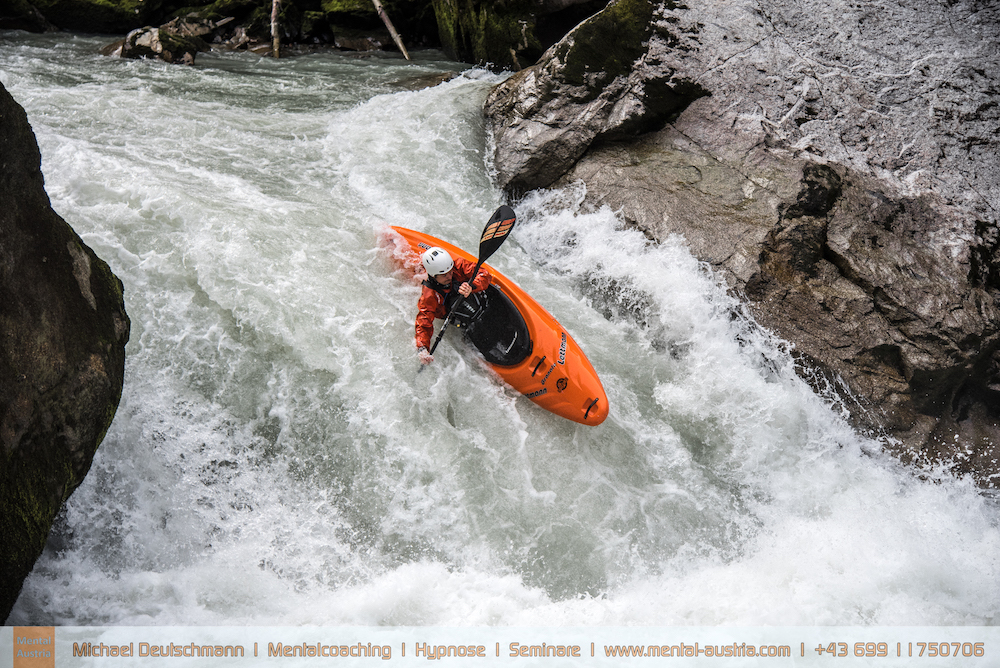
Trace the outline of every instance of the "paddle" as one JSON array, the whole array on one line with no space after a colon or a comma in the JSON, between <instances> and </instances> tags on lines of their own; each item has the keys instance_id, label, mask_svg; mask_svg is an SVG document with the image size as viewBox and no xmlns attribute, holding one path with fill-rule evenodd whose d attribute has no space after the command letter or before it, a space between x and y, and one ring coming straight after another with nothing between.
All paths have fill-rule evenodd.
<instances>
[{"instance_id":1,"label":"paddle","mask_svg":"<svg viewBox=\"0 0 1000 668\"><path fill-rule=\"evenodd\" d=\"M488 222L482 233L479 249L479 255L477 263L469 279L470 284L475 278L481 266L504 242L516 223L516 215L512 208L506 205L501 205L496 211ZM461 297L452 308L428 353L433 354L451 320L452 316L462 303L464 303L465 297Z\"/></svg>"}]
</instances>

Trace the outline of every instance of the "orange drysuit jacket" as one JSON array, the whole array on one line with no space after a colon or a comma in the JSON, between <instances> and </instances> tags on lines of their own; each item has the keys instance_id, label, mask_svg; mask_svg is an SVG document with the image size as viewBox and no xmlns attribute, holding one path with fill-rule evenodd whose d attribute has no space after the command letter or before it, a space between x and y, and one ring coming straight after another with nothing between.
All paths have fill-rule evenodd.
<instances>
[{"instance_id":1,"label":"orange drysuit jacket","mask_svg":"<svg viewBox=\"0 0 1000 668\"><path fill-rule=\"evenodd\" d=\"M474 293L484 291L490 285L491 277L488 271L481 267L473 282L469 280L476 265L462 258L454 258L454 267L451 286L443 288L443 293L424 285L421 296L418 302L418 312L415 325L415 342L417 348L429 348L433 331L433 323L435 318L444 319L447 315L445 304L446 295L455 287L469 281ZM435 280L429 277L429 281Z\"/></svg>"}]
</instances>

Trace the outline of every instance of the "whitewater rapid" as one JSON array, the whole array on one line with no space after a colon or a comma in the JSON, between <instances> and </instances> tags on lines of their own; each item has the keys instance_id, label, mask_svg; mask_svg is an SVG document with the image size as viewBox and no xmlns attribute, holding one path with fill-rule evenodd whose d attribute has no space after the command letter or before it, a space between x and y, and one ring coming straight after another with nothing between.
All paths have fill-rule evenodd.
<instances>
[{"instance_id":1,"label":"whitewater rapid","mask_svg":"<svg viewBox=\"0 0 1000 668\"><path fill-rule=\"evenodd\" d=\"M455 333L445 339L431 368L418 376L412 338L418 290L378 248L379 233L389 224L415 228L474 250L483 224L504 198L491 181L481 102L502 76L420 52L411 64L393 56L354 57L333 52L277 61L248 54L199 54L195 68L101 57L101 38L0 32L0 81L25 109L40 144L46 187L54 207L122 279L132 325L122 405L85 481L69 501L7 624L72 626L213 625L511 626L992 625L997 621L1000 561L997 506L968 482L929 472L923 478L883 454L879 442L853 432L836 397L817 395L797 376L789 346L756 326L709 268L693 258L680 237L655 246L608 211L583 212L581 186L535 193L515 203L519 226L490 263L522 286L562 322L592 360L610 397L611 415L599 428L580 426L547 413L500 383ZM409 90L407 80L455 70L458 76L433 88Z\"/></svg>"}]
</instances>

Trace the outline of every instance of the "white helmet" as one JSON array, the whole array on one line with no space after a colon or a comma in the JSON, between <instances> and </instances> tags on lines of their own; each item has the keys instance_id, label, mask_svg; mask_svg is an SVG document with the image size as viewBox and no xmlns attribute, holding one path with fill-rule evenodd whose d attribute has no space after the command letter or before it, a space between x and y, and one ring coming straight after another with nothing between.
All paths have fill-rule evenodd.
<instances>
[{"instance_id":1,"label":"white helmet","mask_svg":"<svg viewBox=\"0 0 1000 668\"><path fill-rule=\"evenodd\" d=\"M423 265L427 272L428 276L432 277L446 273L454 268L454 263L452 258L448 252L439 247L431 247L421 255L421 260Z\"/></svg>"}]
</instances>

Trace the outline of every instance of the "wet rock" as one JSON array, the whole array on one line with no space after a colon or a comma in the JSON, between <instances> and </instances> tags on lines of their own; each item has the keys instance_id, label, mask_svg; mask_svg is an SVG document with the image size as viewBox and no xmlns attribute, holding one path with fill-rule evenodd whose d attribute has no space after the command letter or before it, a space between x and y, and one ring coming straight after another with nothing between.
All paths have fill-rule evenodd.
<instances>
[{"instance_id":1,"label":"wet rock","mask_svg":"<svg viewBox=\"0 0 1000 668\"><path fill-rule=\"evenodd\" d=\"M647 0L617 0L580 25L545 53L537 65L518 73L492 91L484 107L495 145L494 164L500 186L514 193L549 185L565 173L595 141L619 139L662 128L669 118L709 92L690 77L664 62L669 43L653 23L655 5Z\"/></svg>"},{"instance_id":2,"label":"wet rock","mask_svg":"<svg viewBox=\"0 0 1000 668\"><path fill-rule=\"evenodd\" d=\"M803 0L792 5L774 0L713 0L696 4L655 2L639 49L605 65L610 43L590 41L595 52L572 71L560 55L571 51L576 34L549 50L537 65L511 77L491 94L484 109L495 140L498 181L510 192L583 182L587 207L610 206L654 240L682 234L696 256L711 263L746 300L759 321L793 343L805 376L819 387L837 386L857 425L883 437L887 446L908 462L946 461L990 487L1000 482L1000 311L1000 125L999 6L974 0L858 3L842 0ZM649 95L674 98L659 114L650 112ZM629 138L629 129L654 131ZM581 82L598 84L587 94Z\"/></svg>"},{"instance_id":3,"label":"wet rock","mask_svg":"<svg viewBox=\"0 0 1000 668\"><path fill-rule=\"evenodd\" d=\"M393 86L400 89L413 91L420 90L436 86L451 80L459 76L459 72L451 71L450 72L438 73L407 78L393 82Z\"/></svg>"},{"instance_id":4,"label":"wet rock","mask_svg":"<svg viewBox=\"0 0 1000 668\"><path fill-rule=\"evenodd\" d=\"M175 18L157 28L148 26L131 31L125 38L100 49L102 55L136 59L143 58L157 58L173 63L194 64L196 52L210 50L209 41L220 41L222 34L232 32L231 28L223 28L233 21L232 16L215 21L192 15Z\"/></svg>"},{"instance_id":5,"label":"wet rock","mask_svg":"<svg viewBox=\"0 0 1000 668\"><path fill-rule=\"evenodd\" d=\"M349 51L359 51L363 52L372 51L381 51L383 46L382 42L369 36L355 36L339 34L334 37L334 44L339 49Z\"/></svg>"},{"instance_id":6,"label":"wet rock","mask_svg":"<svg viewBox=\"0 0 1000 668\"><path fill-rule=\"evenodd\" d=\"M875 180L823 165L805 164L798 200L779 209L778 221L763 241L758 271L746 284L746 295L753 301L761 323L796 343L796 350L810 365L836 374L859 400L854 412L857 424L892 437L887 444L906 461L951 462L957 471L974 473L986 486L1000 484L1000 392L990 387L1000 376L1000 292L974 276L972 270L984 240L963 213L930 195L908 197L889 192ZM991 271L1000 266L994 254Z\"/></svg>"},{"instance_id":7,"label":"wet rock","mask_svg":"<svg viewBox=\"0 0 1000 668\"><path fill-rule=\"evenodd\" d=\"M967 199L1000 198L1000 168L993 147L1000 113L996 32L1000 10L995 4L967 1L941 5L929 0L901 5L883 2L858 7L847 0L812 0L789 6L779 2L713 1L689 7L677 2L656 2L649 11L637 0L625 4L619 0L602 13L615 9L633 28L615 31L593 30L592 51L571 68L560 55L572 51L582 25L535 65L499 86L484 107L498 146L495 157L501 186L516 182L526 187L543 187L552 182L552 172L541 171L532 179L532 157L568 143L563 137L575 134L586 147L594 130L586 129L610 114L603 107L617 106L615 117L649 131L665 115L680 114L675 126L721 161L732 166L756 159L761 153L784 151L821 162L835 162L888 181L902 191L947 188L947 198ZM559 97L586 98L596 96L607 99L601 108L552 100ZM670 82L688 82L703 94L677 97ZM666 97L660 116L649 114L647 98ZM624 86L623 100L641 98L637 104L621 104L613 89ZM592 83L587 93L573 90L582 78ZM630 34L649 39L647 48L625 37ZM568 154L580 154L579 145L567 147Z\"/></svg>"},{"instance_id":8,"label":"wet rock","mask_svg":"<svg viewBox=\"0 0 1000 668\"><path fill-rule=\"evenodd\" d=\"M85 478L95 452L112 421L122 392L126 344L130 325L123 304L122 284L109 268L52 209L44 189L39 150L23 110L0 85L0 202L0 318L0 560L0 619L5 619L37 557L41 554L52 522L61 505Z\"/></svg>"},{"instance_id":9,"label":"wet rock","mask_svg":"<svg viewBox=\"0 0 1000 668\"><path fill-rule=\"evenodd\" d=\"M201 39L185 37L173 34L165 28L147 27L134 30L127 35L119 51L115 54L123 58L133 59L154 58L175 64L194 65L197 52L208 50L208 46Z\"/></svg>"},{"instance_id":10,"label":"wet rock","mask_svg":"<svg viewBox=\"0 0 1000 668\"><path fill-rule=\"evenodd\" d=\"M223 26L227 26L233 19L229 17L216 21L210 20L193 15L188 16L175 18L157 28L148 26L134 30L128 34L124 40L102 49L102 53L131 59L154 58L177 64L194 65L197 52L210 51L209 42L220 36Z\"/></svg>"},{"instance_id":11,"label":"wet rock","mask_svg":"<svg viewBox=\"0 0 1000 668\"><path fill-rule=\"evenodd\" d=\"M580 182L586 184L586 206L594 209L604 206L619 212L625 220L643 230L651 239L662 240L674 234L683 235L695 256L710 263L727 277L733 285L742 286L757 270L762 243L778 218L778 207L784 202L794 200L799 189L801 163L768 153L758 154L752 164L726 164L671 125L659 132L649 133L631 141L609 142L592 148L553 186L565 186Z\"/></svg>"},{"instance_id":12,"label":"wet rock","mask_svg":"<svg viewBox=\"0 0 1000 668\"><path fill-rule=\"evenodd\" d=\"M99 53L104 56L119 57L121 56L122 48L125 43L125 39L121 39L113 43L105 45L99 49Z\"/></svg>"},{"instance_id":13,"label":"wet rock","mask_svg":"<svg viewBox=\"0 0 1000 668\"><path fill-rule=\"evenodd\" d=\"M216 30L220 26L226 25L231 19L231 17L221 20L217 23L210 20L191 15L184 17L177 17L160 26L160 30L164 30L170 34L179 37L204 39L210 37Z\"/></svg>"}]
</instances>

